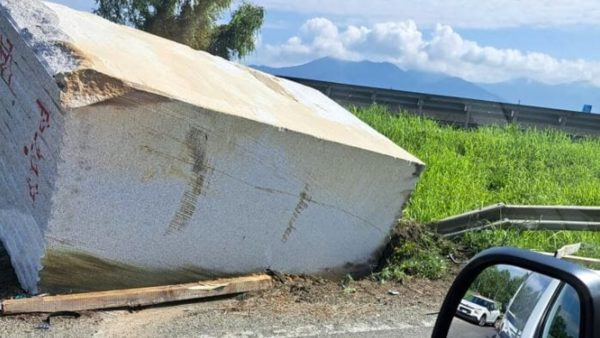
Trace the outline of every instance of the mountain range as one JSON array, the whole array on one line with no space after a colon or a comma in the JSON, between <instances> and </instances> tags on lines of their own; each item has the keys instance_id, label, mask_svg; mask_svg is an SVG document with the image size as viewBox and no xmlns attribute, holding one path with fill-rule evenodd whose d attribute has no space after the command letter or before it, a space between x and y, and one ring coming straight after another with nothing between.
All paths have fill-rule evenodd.
<instances>
[{"instance_id":1,"label":"mountain range","mask_svg":"<svg viewBox=\"0 0 600 338\"><path fill-rule=\"evenodd\" d=\"M600 110L600 88L584 83L576 83L556 85L545 84L528 79L518 79L510 81L490 84L473 83L460 78L437 73L409 70L403 70L391 63L366 61L347 61L330 58L321 58L302 65L290 67L276 68L266 66L252 65L251 67L274 75L294 77L349 84L416 92L462 97L477 99L546 107L551 108L581 111L584 104L592 104L594 112Z\"/></svg>"}]
</instances>

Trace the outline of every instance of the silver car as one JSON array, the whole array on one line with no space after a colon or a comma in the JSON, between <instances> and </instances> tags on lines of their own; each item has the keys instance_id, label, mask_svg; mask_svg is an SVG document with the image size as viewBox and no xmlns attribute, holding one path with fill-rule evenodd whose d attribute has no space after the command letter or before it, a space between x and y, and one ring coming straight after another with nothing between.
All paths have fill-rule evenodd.
<instances>
[{"instance_id":1,"label":"silver car","mask_svg":"<svg viewBox=\"0 0 600 338\"><path fill-rule=\"evenodd\" d=\"M558 335L564 337L579 337L580 302L575 290L570 285L563 282L538 273L530 273L510 301L499 329L499 337L507 338L554 337Z\"/></svg>"}]
</instances>

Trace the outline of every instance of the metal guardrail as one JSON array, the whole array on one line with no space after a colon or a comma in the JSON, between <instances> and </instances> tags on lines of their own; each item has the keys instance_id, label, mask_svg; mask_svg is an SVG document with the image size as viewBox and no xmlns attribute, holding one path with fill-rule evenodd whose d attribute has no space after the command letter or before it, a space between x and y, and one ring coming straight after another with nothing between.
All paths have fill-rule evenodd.
<instances>
[{"instance_id":1,"label":"metal guardrail","mask_svg":"<svg viewBox=\"0 0 600 338\"><path fill-rule=\"evenodd\" d=\"M580 112L514 104L412 92L343 84L314 80L290 77L285 78L319 90L340 104L351 104L357 106L368 106L375 103L388 106L397 111L401 110L436 120L442 123L468 128L494 124L498 125L515 124L525 128L533 128L544 129L551 128L558 129L577 136L600 136L600 114L584 113Z\"/></svg>"},{"instance_id":2,"label":"metal guardrail","mask_svg":"<svg viewBox=\"0 0 600 338\"><path fill-rule=\"evenodd\" d=\"M600 231L600 207L562 206L524 206L497 204L444 219L432 224L432 228L444 237L457 236L469 231L479 230L491 227L520 227L529 230L560 230L583 231Z\"/></svg>"}]
</instances>

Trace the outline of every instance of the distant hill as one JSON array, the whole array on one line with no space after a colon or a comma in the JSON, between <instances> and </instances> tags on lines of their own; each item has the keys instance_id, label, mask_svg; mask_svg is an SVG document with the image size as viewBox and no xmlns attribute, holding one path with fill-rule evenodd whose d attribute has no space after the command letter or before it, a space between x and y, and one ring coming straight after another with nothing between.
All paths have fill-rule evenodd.
<instances>
[{"instance_id":1,"label":"distant hill","mask_svg":"<svg viewBox=\"0 0 600 338\"><path fill-rule=\"evenodd\" d=\"M507 102L528 105L540 106L579 111L581 111L584 104L592 104L594 113L600 111L600 88L583 83L576 83L556 85L549 85L537 82L527 79L518 79L516 80L493 84L480 84L481 87L506 99Z\"/></svg>"},{"instance_id":2,"label":"distant hill","mask_svg":"<svg viewBox=\"0 0 600 338\"><path fill-rule=\"evenodd\" d=\"M252 65L251 67L276 75L295 77L342 83L383 88L471 98L476 99L496 101L555 108L581 111L583 104L593 104L594 112L600 110L600 88L582 83L578 83L559 85L548 85L526 79L521 79L493 84L479 84L466 81L462 79L441 74L416 71L405 71L390 63L365 61L356 62L339 60L332 58L321 58L299 66L278 68Z\"/></svg>"},{"instance_id":3,"label":"distant hill","mask_svg":"<svg viewBox=\"0 0 600 338\"><path fill-rule=\"evenodd\" d=\"M472 83L466 81L459 78L418 71L404 71L393 64L367 61L356 62L339 60L331 58L321 58L299 66L280 68L252 65L253 68L275 75L295 77L342 83L408 91L423 92L434 94L456 96L495 101L501 100L501 98Z\"/></svg>"}]
</instances>

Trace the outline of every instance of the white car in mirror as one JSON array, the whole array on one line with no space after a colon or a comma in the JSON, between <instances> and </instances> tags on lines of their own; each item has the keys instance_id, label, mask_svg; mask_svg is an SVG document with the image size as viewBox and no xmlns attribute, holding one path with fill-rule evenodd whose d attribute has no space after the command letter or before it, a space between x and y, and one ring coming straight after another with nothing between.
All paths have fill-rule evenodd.
<instances>
[{"instance_id":1,"label":"white car in mirror","mask_svg":"<svg viewBox=\"0 0 600 338\"><path fill-rule=\"evenodd\" d=\"M479 295L469 295L462 299L457 310L457 315L477 322L480 326L484 326L488 324L494 324L500 315L500 312L496 301Z\"/></svg>"}]
</instances>

